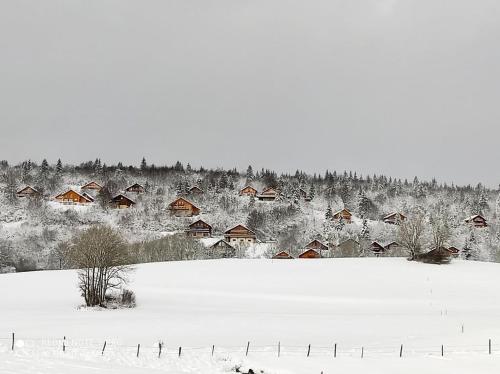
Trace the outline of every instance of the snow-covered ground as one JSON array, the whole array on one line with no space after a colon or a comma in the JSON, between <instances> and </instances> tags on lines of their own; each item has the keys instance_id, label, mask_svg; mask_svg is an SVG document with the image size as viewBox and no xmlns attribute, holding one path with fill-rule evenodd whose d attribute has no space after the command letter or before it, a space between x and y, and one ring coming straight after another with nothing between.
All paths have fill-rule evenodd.
<instances>
[{"instance_id":1,"label":"snow-covered ground","mask_svg":"<svg viewBox=\"0 0 500 374\"><path fill-rule=\"evenodd\" d=\"M117 310L90 310L77 308L81 303L76 286L76 276L74 271L53 271L0 275L0 373L86 373L91 372L126 373L162 372L175 373L227 373L241 365L243 372L249 368L266 373L422 373L495 373L500 369L500 264L456 261L447 266L426 265L395 258L367 258L361 259L285 260L219 260L147 264L137 266L130 284L137 296L138 305L135 309ZM162 357L158 358L158 341L165 342ZM16 332L15 351L11 351L11 332ZM492 355L488 355L488 339L492 339ZM66 351L62 352L63 336L66 337ZM107 345L104 355L100 354L105 340ZM404 345L402 359L399 355L400 344ZM310 357L305 357L309 343L311 347ZM338 358L333 357L336 342ZM184 347L179 359L178 346ZM142 347L137 358L137 344ZM249 341L249 354L244 356ZM440 356L444 344L444 357Z\"/></svg>"}]
</instances>

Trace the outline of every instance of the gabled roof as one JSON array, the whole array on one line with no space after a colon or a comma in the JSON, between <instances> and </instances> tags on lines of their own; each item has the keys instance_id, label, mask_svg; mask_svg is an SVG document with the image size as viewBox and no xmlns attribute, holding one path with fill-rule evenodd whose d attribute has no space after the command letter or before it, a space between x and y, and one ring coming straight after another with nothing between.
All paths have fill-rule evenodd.
<instances>
[{"instance_id":1,"label":"gabled roof","mask_svg":"<svg viewBox=\"0 0 500 374\"><path fill-rule=\"evenodd\" d=\"M80 188L83 189L84 189L91 185L93 185L93 184L99 187L100 188L102 188L102 186L96 182L94 181L90 181L92 182L89 182Z\"/></svg>"},{"instance_id":2,"label":"gabled roof","mask_svg":"<svg viewBox=\"0 0 500 374\"><path fill-rule=\"evenodd\" d=\"M313 253L319 257L321 257L321 256L316 250L312 249L307 249L298 256L299 258L304 257L302 256L308 253Z\"/></svg>"},{"instance_id":3,"label":"gabled roof","mask_svg":"<svg viewBox=\"0 0 500 374\"><path fill-rule=\"evenodd\" d=\"M466 223L467 222L477 219L475 218L480 218L481 220L486 221L486 219L482 216L478 214L471 216L465 219Z\"/></svg>"},{"instance_id":4,"label":"gabled roof","mask_svg":"<svg viewBox=\"0 0 500 374\"><path fill-rule=\"evenodd\" d=\"M253 187L249 185L246 186L240 189L240 192L248 188L249 188L257 192L257 190Z\"/></svg>"},{"instance_id":5,"label":"gabled roof","mask_svg":"<svg viewBox=\"0 0 500 374\"><path fill-rule=\"evenodd\" d=\"M386 248L383 245L376 241L375 241L371 243L371 247L380 248L380 250L384 250Z\"/></svg>"},{"instance_id":6,"label":"gabled roof","mask_svg":"<svg viewBox=\"0 0 500 374\"><path fill-rule=\"evenodd\" d=\"M226 230L225 233L226 234L230 233L230 231L231 231L239 227L240 227L254 234L255 236L255 232L249 229L245 226L241 224L239 224L235 226L230 229Z\"/></svg>"},{"instance_id":7,"label":"gabled roof","mask_svg":"<svg viewBox=\"0 0 500 374\"><path fill-rule=\"evenodd\" d=\"M344 208L338 211L333 214L334 216L342 213L345 212L350 215L352 215L352 214L348 209Z\"/></svg>"},{"instance_id":8,"label":"gabled roof","mask_svg":"<svg viewBox=\"0 0 500 374\"><path fill-rule=\"evenodd\" d=\"M136 188L139 187L143 189L144 189L146 188L138 183L135 183L130 186L125 189L128 190L132 188Z\"/></svg>"},{"instance_id":9,"label":"gabled roof","mask_svg":"<svg viewBox=\"0 0 500 374\"><path fill-rule=\"evenodd\" d=\"M70 189L66 191L65 192L60 194L55 197L57 199L70 192L73 192L83 198L89 202L93 202L93 198L86 194L82 194L72 189Z\"/></svg>"},{"instance_id":10,"label":"gabled roof","mask_svg":"<svg viewBox=\"0 0 500 374\"><path fill-rule=\"evenodd\" d=\"M192 186L189 190L190 192L194 190L198 190L202 192L203 192L203 189L199 188L201 187L196 186Z\"/></svg>"},{"instance_id":11,"label":"gabled roof","mask_svg":"<svg viewBox=\"0 0 500 374\"><path fill-rule=\"evenodd\" d=\"M184 197L180 197L176 199L169 204L169 207L173 207L173 205L177 202L181 200L192 206L196 209L200 209L197 206L185 198Z\"/></svg>"},{"instance_id":12,"label":"gabled roof","mask_svg":"<svg viewBox=\"0 0 500 374\"><path fill-rule=\"evenodd\" d=\"M212 226L204 221L200 219L188 225L188 227L194 226L196 224L200 222L210 227L211 230L212 228Z\"/></svg>"},{"instance_id":13,"label":"gabled roof","mask_svg":"<svg viewBox=\"0 0 500 374\"><path fill-rule=\"evenodd\" d=\"M391 218L397 215L399 215L404 218L406 218L406 216L399 212L394 212L389 214L384 217L383 216L383 220Z\"/></svg>"},{"instance_id":14,"label":"gabled roof","mask_svg":"<svg viewBox=\"0 0 500 374\"><path fill-rule=\"evenodd\" d=\"M36 193L41 193L33 187L32 187L28 185L29 186L26 186L17 192L16 194L19 194L25 192L27 190L31 190Z\"/></svg>"},{"instance_id":15,"label":"gabled roof","mask_svg":"<svg viewBox=\"0 0 500 374\"><path fill-rule=\"evenodd\" d=\"M220 243L222 242L228 246L229 247L235 249L232 245L225 240L224 239L220 239L218 240L213 244L208 247L211 249L215 247Z\"/></svg>"},{"instance_id":16,"label":"gabled roof","mask_svg":"<svg viewBox=\"0 0 500 374\"><path fill-rule=\"evenodd\" d=\"M284 251L281 251L277 253L272 257L273 259L278 258L284 258L293 259L293 255L292 257L288 252Z\"/></svg>"},{"instance_id":17,"label":"gabled roof","mask_svg":"<svg viewBox=\"0 0 500 374\"><path fill-rule=\"evenodd\" d=\"M261 193L261 195L271 193L277 194L277 189L273 187L268 187L264 189Z\"/></svg>"},{"instance_id":18,"label":"gabled roof","mask_svg":"<svg viewBox=\"0 0 500 374\"><path fill-rule=\"evenodd\" d=\"M114 202L118 201L121 198L128 200L131 204L136 204L135 201L134 201L125 195L123 194L118 194L112 198L111 201Z\"/></svg>"},{"instance_id":19,"label":"gabled roof","mask_svg":"<svg viewBox=\"0 0 500 374\"><path fill-rule=\"evenodd\" d=\"M305 246L306 249L310 249L314 244L315 243L317 243L321 246L319 247L326 249L324 250L328 250L328 246L323 243L317 239L315 239L309 243Z\"/></svg>"}]
</instances>

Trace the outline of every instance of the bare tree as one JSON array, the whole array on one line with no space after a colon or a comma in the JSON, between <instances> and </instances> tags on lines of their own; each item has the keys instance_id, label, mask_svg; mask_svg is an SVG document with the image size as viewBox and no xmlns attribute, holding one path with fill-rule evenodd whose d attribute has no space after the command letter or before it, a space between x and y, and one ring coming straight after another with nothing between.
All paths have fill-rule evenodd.
<instances>
[{"instance_id":1,"label":"bare tree","mask_svg":"<svg viewBox=\"0 0 500 374\"><path fill-rule=\"evenodd\" d=\"M121 237L115 230L108 226L100 225L93 226L86 230L75 236L70 244L64 252L64 258L67 263L79 269L78 273L79 287L84 298L87 306L106 306L106 301L107 293L112 290L121 288L127 281L127 273L132 269L128 263L128 256L126 250L126 244Z\"/></svg>"},{"instance_id":2,"label":"bare tree","mask_svg":"<svg viewBox=\"0 0 500 374\"><path fill-rule=\"evenodd\" d=\"M451 235L449 226L448 226L446 218L441 217L437 217L431 220L432 232L432 239L433 245L435 249L439 249L443 247L449 239Z\"/></svg>"},{"instance_id":3,"label":"bare tree","mask_svg":"<svg viewBox=\"0 0 500 374\"><path fill-rule=\"evenodd\" d=\"M409 256L409 260L414 260L416 256L421 252L421 247L422 237L424 232L425 226L425 218L423 214L420 213L402 222L399 226L399 239L400 243L408 252Z\"/></svg>"}]
</instances>

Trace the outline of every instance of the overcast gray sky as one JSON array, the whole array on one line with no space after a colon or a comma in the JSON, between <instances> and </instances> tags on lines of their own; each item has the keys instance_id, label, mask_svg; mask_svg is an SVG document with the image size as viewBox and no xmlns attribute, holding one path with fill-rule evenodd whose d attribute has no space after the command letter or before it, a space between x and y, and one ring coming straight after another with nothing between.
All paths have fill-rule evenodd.
<instances>
[{"instance_id":1,"label":"overcast gray sky","mask_svg":"<svg viewBox=\"0 0 500 374\"><path fill-rule=\"evenodd\" d=\"M192 0L0 0L0 158L15 162L29 158L77 162L98 157L108 162L138 163L143 155L151 162L162 164L179 160L197 165L245 168L248 164L285 171L298 169L313 171L353 169L363 173L382 173L398 177L434 177L463 184L482 182L495 187L500 181L497 165L500 154L500 6L499 0Z\"/></svg>"}]
</instances>

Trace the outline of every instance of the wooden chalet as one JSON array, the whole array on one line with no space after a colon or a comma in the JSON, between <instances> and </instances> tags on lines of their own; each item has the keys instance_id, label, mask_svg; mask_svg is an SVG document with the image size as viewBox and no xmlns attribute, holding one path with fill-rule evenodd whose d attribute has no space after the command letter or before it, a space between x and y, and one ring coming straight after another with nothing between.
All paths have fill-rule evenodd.
<instances>
[{"instance_id":1,"label":"wooden chalet","mask_svg":"<svg viewBox=\"0 0 500 374\"><path fill-rule=\"evenodd\" d=\"M352 214L351 213L349 210L344 208L344 209L341 210L333 214L332 220L338 220L342 219L343 220L347 223L351 223Z\"/></svg>"},{"instance_id":2,"label":"wooden chalet","mask_svg":"<svg viewBox=\"0 0 500 374\"><path fill-rule=\"evenodd\" d=\"M314 240L305 246L305 249L313 249L317 251L328 251L329 247L323 243L316 239Z\"/></svg>"},{"instance_id":3,"label":"wooden chalet","mask_svg":"<svg viewBox=\"0 0 500 374\"><path fill-rule=\"evenodd\" d=\"M81 190L91 190L100 191L102 188L103 187L94 181L92 181L88 183L81 187Z\"/></svg>"},{"instance_id":4,"label":"wooden chalet","mask_svg":"<svg viewBox=\"0 0 500 374\"><path fill-rule=\"evenodd\" d=\"M126 192L140 193L144 193L145 191L145 187L137 183L134 184L130 186L125 189Z\"/></svg>"},{"instance_id":5,"label":"wooden chalet","mask_svg":"<svg viewBox=\"0 0 500 374\"><path fill-rule=\"evenodd\" d=\"M458 257L459 253L460 255L460 250L457 248L453 246L451 246L447 248L447 251L450 252L453 257Z\"/></svg>"},{"instance_id":6,"label":"wooden chalet","mask_svg":"<svg viewBox=\"0 0 500 374\"><path fill-rule=\"evenodd\" d=\"M385 251L385 247L381 244L376 241L373 241L370 246L370 250L377 256L384 253Z\"/></svg>"},{"instance_id":7,"label":"wooden chalet","mask_svg":"<svg viewBox=\"0 0 500 374\"><path fill-rule=\"evenodd\" d=\"M394 212L387 215L383 218L383 222L389 224L398 224L406 220L406 216L401 213Z\"/></svg>"},{"instance_id":8,"label":"wooden chalet","mask_svg":"<svg viewBox=\"0 0 500 374\"><path fill-rule=\"evenodd\" d=\"M212 235L212 226L202 220L197 220L189 225L188 227L187 234L192 237L195 238L202 238L211 237Z\"/></svg>"},{"instance_id":9,"label":"wooden chalet","mask_svg":"<svg viewBox=\"0 0 500 374\"><path fill-rule=\"evenodd\" d=\"M387 250L393 250L398 249L402 246L397 242L393 241L384 245L384 249Z\"/></svg>"},{"instance_id":10,"label":"wooden chalet","mask_svg":"<svg viewBox=\"0 0 500 374\"><path fill-rule=\"evenodd\" d=\"M483 216L479 215L474 215L464 220L466 223L474 227L480 228L487 227L487 222L485 218Z\"/></svg>"},{"instance_id":11,"label":"wooden chalet","mask_svg":"<svg viewBox=\"0 0 500 374\"><path fill-rule=\"evenodd\" d=\"M293 255L292 257L288 252L284 251L280 251L271 258L274 259L293 259Z\"/></svg>"},{"instance_id":12,"label":"wooden chalet","mask_svg":"<svg viewBox=\"0 0 500 374\"><path fill-rule=\"evenodd\" d=\"M236 248L235 248L225 240L224 239L220 239L208 248L208 252L210 256L225 258L228 258L235 257L236 253Z\"/></svg>"},{"instance_id":13,"label":"wooden chalet","mask_svg":"<svg viewBox=\"0 0 500 374\"><path fill-rule=\"evenodd\" d=\"M170 203L168 208L172 214L178 217L189 217L199 215L200 209L188 200L184 198L180 197Z\"/></svg>"},{"instance_id":14,"label":"wooden chalet","mask_svg":"<svg viewBox=\"0 0 500 374\"><path fill-rule=\"evenodd\" d=\"M85 193L79 193L71 189L67 191L56 196L55 199L60 202L64 204L86 204L91 203L95 200L89 195Z\"/></svg>"},{"instance_id":15,"label":"wooden chalet","mask_svg":"<svg viewBox=\"0 0 500 374\"><path fill-rule=\"evenodd\" d=\"M312 259L321 258L321 255L316 250L312 249L308 249L299 255L298 258L303 259Z\"/></svg>"},{"instance_id":16,"label":"wooden chalet","mask_svg":"<svg viewBox=\"0 0 500 374\"><path fill-rule=\"evenodd\" d=\"M251 196L255 197L257 195L258 191L254 188L250 186L246 186L240 190L239 195L242 196Z\"/></svg>"},{"instance_id":17,"label":"wooden chalet","mask_svg":"<svg viewBox=\"0 0 500 374\"><path fill-rule=\"evenodd\" d=\"M22 189L18 191L17 190L16 196L21 198L24 197L33 197L40 196L41 194L39 191L34 188L30 186L27 186Z\"/></svg>"},{"instance_id":18,"label":"wooden chalet","mask_svg":"<svg viewBox=\"0 0 500 374\"><path fill-rule=\"evenodd\" d=\"M440 264L449 264L453 256L448 250L448 249L444 247L440 247L432 250L426 253L417 255L414 260L420 261L425 263Z\"/></svg>"},{"instance_id":19,"label":"wooden chalet","mask_svg":"<svg viewBox=\"0 0 500 374\"><path fill-rule=\"evenodd\" d=\"M202 195L204 192L201 188L197 186L194 186L189 189L189 194L192 195Z\"/></svg>"},{"instance_id":20,"label":"wooden chalet","mask_svg":"<svg viewBox=\"0 0 500 374\"><path fill-rule=\"evenodd\" d=\"M226 231L224 235L226 241L232 245L234 244L243 245L250 245L256 243L256 233L242 225L238 225Z\"/></svg>"},{"instance_id":21,"label":"wooden chalet","mask_svg":"<svg viewBox=\"0 0 500 374\"><path fill-rule=\"evenodd\" d=\"M129 208L136 204L133 200L126 196L122 194L117 195L111 199L110 204L115 208L120 209L124 209Z\"/></svg>"},{"instance_id":22,"label":"wooden chalet","mask_svg":"<svg viewBox=\"0 0 500 374\"><path fill-rule=\"evenodd\" d=\"M257 195L257 199L261 201L273 201L277 199L278 193L276 189L274 188L270 187L265 189L261 192L261 193Z\"/></svg>"}]
</instances>

